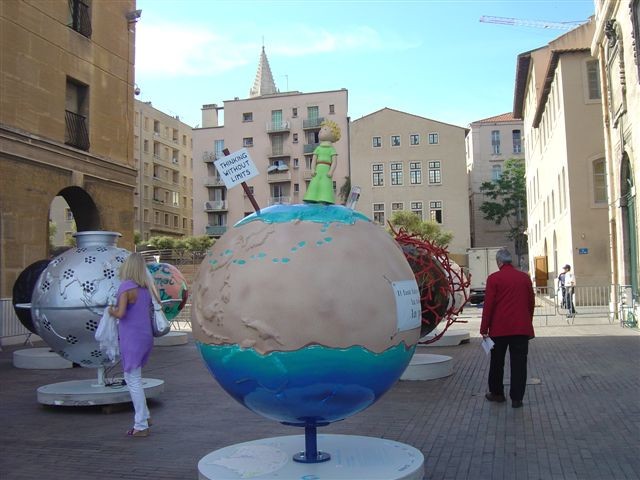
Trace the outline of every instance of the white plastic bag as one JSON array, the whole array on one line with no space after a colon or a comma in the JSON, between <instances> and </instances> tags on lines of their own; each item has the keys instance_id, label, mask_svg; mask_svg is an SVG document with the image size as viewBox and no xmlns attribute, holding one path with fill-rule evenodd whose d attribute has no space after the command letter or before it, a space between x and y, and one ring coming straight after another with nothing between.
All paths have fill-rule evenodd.
<instances>
[{"instance_id":1,"label":"white plastic bag","mask_svg":"<svg viewBox=\"0 0 640 480\"><path fill-rule=\"evenodd\" d=\"M165 335L169 333L170 329L170 324L167 319L165 315L161 304L156 300L154 295L152 293L153 313L151 320L153 333L153 337L160 337Z\"/></svg>"},{"instance_id":2,"label":"white plastic bag","mask_svg":"<svg viewBox=\"0 0 640 480\"><path fill-rule=\"evenodd\" d=\"M119 347L117 322L118 320L109 313L109 306L106 306L95 334L95 338L99 343L101 351L113 362L119 357Z\"/></svg>"}]
</instances>

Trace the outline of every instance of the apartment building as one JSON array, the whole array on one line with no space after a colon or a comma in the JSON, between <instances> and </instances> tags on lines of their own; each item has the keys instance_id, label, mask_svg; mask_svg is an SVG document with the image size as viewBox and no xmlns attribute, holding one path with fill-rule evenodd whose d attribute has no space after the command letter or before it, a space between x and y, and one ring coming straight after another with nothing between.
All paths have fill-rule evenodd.
<instances>
[{"instance_id":1,"label":"apartment building","mask_svg":"<svg viewBox=\"0 0 640 480\"><path fill-rule=\"evenodd\" d=\"M453 232L454 237L448 248L456 262L466 265L466 250L470 245L470 227L468 203L468 185L465 156L465 139L467 129L388 108L384 108L351 122L351 184L362 188L357 209L384 226L394 212L404 210L415 212L424 220L435 220L445 230Z\"/></svg>"},{"instance_id":2,"label":"apartment building","mask_svg":"<svg viewBox=\"0 0 640 480\"><path fill-rule=\"evenodd\" d=\"M502 174L505 161L511 159L524 159L523 139L522 135L523 127L523 120L514 118L512 112L509 112L472 122L466 138L466 154L467 170L469 177L469 197L471 240L471 247L487 247L504 246L510 249L512 253L516 252L514 241L508 238L510 227L506 220L497 225L494 221L485 219L480 209L481 205L489 199L481 192L480 188L483 183L498 180ZM526 206L522 204L522 216L526 215ZM526 268L527 260L523 259L522 267Z\"/></svg>"},{"instance_id":3,"label":"apartment building","mask_svg":"<svg viewBox=\"0 0 640 480\"><path fill-rule=\"evenodd\" d=\"M590 54L590 46L596 23L589 21L546 45L518 56L514 100L514 117L523 118L526 167L529 263L537 286L553 286L562 265L570 264L576 276L578 285L608 285L610 281L609 265L609 242L607 212L608 198L607 194L601 94L597 59Z\"/></svg>"},{"instance_id":4,"label":"apartment building","mask_svg":"<svg viewBox=\"0 0 640 480\"><path fill-rule=\"evenodd\" d=\"M134 196L134 206L135 230L139 233L143 241L155 236L166 236L178 238L193 235L193 180L192 127L180 121L179 116L172 116L154 108L150 102L142 102L135 100L133 158L138 172L137 185Z\"/></svg>"},{"instance_id":5,"label":"apartment building","mask_svg":"<svg viewBox=\"0 0 640 480\"><path fill-rule=\"evenodd\" d=\"M245 147L260 174L246 182L260 208L275 204L290 204L301 203L311 178L312 153L319 142L318 133L324 119L335 121L341 129L342 137L334 146L338 155L338 163L334 175L334 191L339 191L349 174L349 146L348 93L346 89L322 92L304 93L298 91L281 93L276 88L266 54L263 47L255 80L251 89L249 98L226 100L221 108L216 104L204 105L202 111L202 128L193 129L194 185L194 234L218 237L230 226L255 211L242 186L226 189L212 162L222 157L225 147L232 153ZM219 125L220 113L224 111L224 123Z\"/></svg>"},{"instance_id":6,"label":"apartment building","mask_svg":"<svg viewBox=\"0 0 640 480\"><path fill-rule=\"evenodd\" d=\"M623 287L622 291L630 289L625 298L618 297L619 290L614 289L615 303L626 301L628 306L632 306L632 297L636 302L640 297L640 252L637 228L640 224L640 209L637 203L637 187L640 181L640 0L596 0L595 32L591 46L591 55L599 59L599 71L602 90L602 110L604 118L604 131L608 204L608 214L612 284Z\"/></svg>"},{"instance_id":7,"label":"apartment building","mask_svg":"<svg viewBox=\"0 0 640 480\"><path fill-rule=\"evenodd\" d=\"M48 225L50 207L55 196L61 196L70 207L78 230L111 230L121 232L123 237L118 244L126 248L133 248L133 200L136 183L136 172L133 160L133 112L135 21L138 16L134 0L114 2L86 2L79 0L52 0L45 2L15 0L0 2L0 42L3 46L0 70L0 201L1 208L0 251L0 296L9 297L16 278L25 267L49 256Z\"/></svg>"}]
</instances>

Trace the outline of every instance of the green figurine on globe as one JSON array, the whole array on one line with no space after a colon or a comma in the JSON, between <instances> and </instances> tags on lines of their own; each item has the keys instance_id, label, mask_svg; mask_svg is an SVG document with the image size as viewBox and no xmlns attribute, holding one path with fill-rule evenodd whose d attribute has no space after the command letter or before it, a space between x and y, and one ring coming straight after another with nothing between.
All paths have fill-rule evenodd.
<instances>
[{"instance_id":1,"label":"green figurine on globe","mask_svg":"<svg viewBox=\"0 0 640 480\"><path fill-rule=\"evenodd\" d=\"M313 152L312 169L312 178L303 199L306 203L317 203L334 204L335 202L333 183L333 174L337 165L337 154L333 144L341 138L341 132L339 126L334 121L326 120L321 123L321 127L318 136L320 142Z\"/></svg>"}]
</instances>

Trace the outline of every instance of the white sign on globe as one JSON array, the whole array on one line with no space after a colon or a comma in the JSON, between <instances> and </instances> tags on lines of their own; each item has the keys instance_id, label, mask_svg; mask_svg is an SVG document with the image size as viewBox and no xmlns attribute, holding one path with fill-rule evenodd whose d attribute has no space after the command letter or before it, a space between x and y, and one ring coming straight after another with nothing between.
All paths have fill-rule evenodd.
<instances>
[{"instance_id":1,"label":"white sign on globe","mask_svg":"<svg viewBox=\"0 0 640 480\"><path fill-rule=\"evenodd\" d=\"M259 173L246 148L241 149L215 161L214 164L227 189L229 189L260 174Z\"/></svg>"}]
</instances>

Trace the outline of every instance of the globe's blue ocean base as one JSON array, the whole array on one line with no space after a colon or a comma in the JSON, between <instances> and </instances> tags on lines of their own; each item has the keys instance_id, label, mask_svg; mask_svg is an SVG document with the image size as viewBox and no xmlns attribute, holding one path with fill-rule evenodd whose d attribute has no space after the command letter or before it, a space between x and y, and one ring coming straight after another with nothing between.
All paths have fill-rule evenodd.
<instances>
[{"instance_id":1,"label":"globe's blue ocean base","mask_svg":"<svg viewBox=\"0 0 640 480\"><path fill-rule=\"evenodd\" d=\"M245 349L237 345L210 345L196 342L201 354L209 370L224 389L239 402L254 412L271 419L294 425L325 424L344 419L361 411L373 404L388 390L404 371L413 355L415 348L400 344L378 354L359 346L344 348L331 348L319 345L313 345L294 351L276 351L263 355L252 349Z\"/></svg>"}]
</instances>

